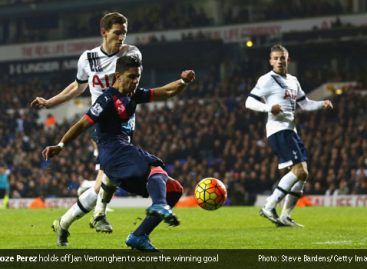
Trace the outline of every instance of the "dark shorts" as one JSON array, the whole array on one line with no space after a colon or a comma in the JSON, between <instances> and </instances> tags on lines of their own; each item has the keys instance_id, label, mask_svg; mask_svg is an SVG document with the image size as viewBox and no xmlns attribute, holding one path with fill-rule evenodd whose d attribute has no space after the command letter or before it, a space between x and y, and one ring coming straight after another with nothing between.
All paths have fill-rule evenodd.
<instances>
[{"instance_id":1,"label":"dark shorts","mask_svg":"<svg viewBox=\"0 0 367 269\"><path fill-rule=\"evenodd\" d=\"M139 147L126 143L112 143L108 145L99 146L99 156L101 163L101 168L113 183L118 186L131 193L140 195L144 197L148 197L148 193L146 187L146 185L151 166L159 166L164 167L163 161L157 157L145 151Z\"/></svg>"},{"instance_id":2,"label":"dark shorts","mask_svg":"<svg viewBox=\"0 0 367 269\"><path fill-rule=\"evenodd\" d=\"M281 169L288 167L301 162L307 161L307 154L303 143L301 139L295 131L291 130L284 130L273 134L268 139L270 145L273 151L278 157L278 168Z\"/></svg>"}]
</instances>

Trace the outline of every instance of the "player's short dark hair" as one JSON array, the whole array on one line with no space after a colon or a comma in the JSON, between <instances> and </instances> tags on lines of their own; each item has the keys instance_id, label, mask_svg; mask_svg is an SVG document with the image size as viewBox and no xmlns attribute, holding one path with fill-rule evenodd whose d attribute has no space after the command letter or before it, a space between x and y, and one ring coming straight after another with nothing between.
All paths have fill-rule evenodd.
<instances>
[{"instance_id":1,"label":"player's short dark hair","mask_svg":"<svg viewBox=\"0 0 367 269\"><path fill-rule=\"evenodd\" d=\"M141 67L142 63L139 57L135 55L131 55L127 56L126 55L117 59L115 72L122 72L132 67Z\"/></svg>"},{"instance_id":2,"label":"player's short dark hair","mask_svg":"<svg viewBox=\"0 0 367 269\"><path fill-rule=\"evenodd\" d=\"M123 24L128 22L128 20L125 16L118 12L110 12L112 13L108 13L103 16L100 21L100 28L108 31L109 30L111 29L113 24Z\"/></svg>"},{"instance_id":3,"label":"player's short dark hair","mask_svg":"<svg viewBox=\"0 0 367 269\"><path fill-rule=\"evenodd\" d=\"M281 51L279 52L284 52L288 54L289 54L288 50L283 46L280 44L276 44L272 46L270 52L270 56L271 54L271 53Z\"/></svg>"}]
</instances>

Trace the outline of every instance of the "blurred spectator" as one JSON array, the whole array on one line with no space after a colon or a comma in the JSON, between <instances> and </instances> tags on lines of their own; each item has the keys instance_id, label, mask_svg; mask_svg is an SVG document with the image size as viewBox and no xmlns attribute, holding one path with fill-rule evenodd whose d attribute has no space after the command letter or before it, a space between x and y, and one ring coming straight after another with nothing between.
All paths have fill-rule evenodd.
<instances>
[{"instance_id":1,"label":"blurred spectator","mask_svg":"<svg viewBox=\"0 0 367 269\"><path fill-rule=\"evenodd\" d=\"M160 108L153 108L143 105L140 113L146 116L135 119L138 130L134 137L134 143L139 145L165 160L170 174L182 182L187 194L192 194L195 184L202 178L210 176L222 179L228 187L229 198L233 204L253 204L257 194L267 194L272 190L274 179L279 178L284 171L277 170L276 160L265 140L264 115L245 110L242 102L254 84L254 79L250 76L243 76L244 72L235 64L222 79L213 70L189 87L178 99L173 101L173 106L164 105ZM36 111L27 109L29 101L36 95L52 96L59 87L57 81L35 79L21 80L5 78L0 86L0 159L6 163L12 172L9 176L10 194L12 198L29 197L37 197L41 192L45 198L75 196L76 190L83 179L95 178L93 148L82 146L89 139L89 133L74 142L72 155L67 150L51 162L44 162L40 154L44 146L55 143L70 126L70 122L55 122L55 128L43 128L43 123L37 124L38 117ZM299 129L306 147L313 150L309 152L310 174L305 193L310 194L321 194L337 192L347 194L367 194L367 122L364 108L367 101L367 96L352 90L334 98L335 107L333 113L326 112L298 113Z\"/></svg>"},{"instance_id":2,"label":"blurred spectator","mask_svg":"<svg viewBox=\"0 0 367 269\"><path fill-rule=\"evenodd\" d=\"M3 201L2 205L0 205L0 208L6 208L8 207L9 193L9 175L10 171L8 170L7 166L4 162L0 162L0 199L4 200Z\"/></svg>"},{"instance_id":3,"label":"blurred spectator","mask_svg":"<svg viewBox=\"0 0 367 269\"><path fill-rule=\"evenodd\" d=\"M44 198L41 196L39 196L32 200L33 201L29 204L29 208L44 208L46 207Z\"/></svg>"},{"instance_id":4,"label":"blurred spectator","mask_svg":"<svg viewBox=\"0 0 367 269\"><path fill-rule=\"evenodd\" d=\"M205 9L196 1L162 0L150 1L146 0L122 6L117 3L109 3L109 10L121 10L124 15L132 19L129 23L129 31L136 33L143 32L161 31L208 26L290 19L294 18L317 17L331 15L338 16L332 24L335 28L343 25L338 15L352 13L359 8L357 1L346 1L310 0L293 1L289 0L275 1L260 0L251 2L234 0L218 1L214 7ZM54 3L58 0L47 1L43 0L4 0L0 2L1 7L12 7L16 5L34 8L41 4L49 12L32 14L25 16L14 16L10 18L0 19L0 23L4 28L0 41L4 43L27 43L47 40L66 39L90 36L95 36L95 28L89 26L98 23L105 10L96 10L96 6L89 3L81 8L56 10ZM72 7L74 2L70 0L65 2ZM12 28L14 33L10 34ZM323 24L324 29L327 24Z\"/></svg>"},{"instance_id":5,"label":"blurred spectator","mask_svg":"<svg viewBox=\"0 0 367 269\"><path fill-rule=\"evenodd\" d=\"M56 120L54 116L52 114L48 114L47 117L44 122L44 127L47 128L54 128L56 124Z\"/></svg>"}]
</instances>

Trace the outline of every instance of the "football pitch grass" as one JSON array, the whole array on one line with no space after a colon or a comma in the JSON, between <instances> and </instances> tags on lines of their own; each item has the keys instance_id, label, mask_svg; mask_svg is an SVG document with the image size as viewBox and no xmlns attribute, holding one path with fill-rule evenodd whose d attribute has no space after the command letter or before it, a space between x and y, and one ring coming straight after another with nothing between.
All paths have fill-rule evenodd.
<instances>
[{"instance_id":1,"label":"football pitch grass","mask_svg":"<svg viewBox=\"0 0 367 269\"><path fill-rule=\"evenodd\" d=\"M354 208L350 207L328 208L315 207L297 208L292 215L294 219L305 225L305 228L293 228L287 227L277 228L267 220L258 214L259 208L255 207L224 207L214 211L208 211L198 208L178 208L174 210L182 222L179 227L168 227L164 222L154 231L150 237L153 244L160 249L367 249L367 208ZM0 211L0 249L56 249L56 235L50 228L53 221L64 213L66 209L8 209ZM146 210L142 208L116 209L108 214L108 218L113 226L114 230L112 234L97 233L88 225L91 214L75 222L70 229L69 249L127 249L124 242L128 234L134 230L144 216Z\"/></svg>"}]
</instances>

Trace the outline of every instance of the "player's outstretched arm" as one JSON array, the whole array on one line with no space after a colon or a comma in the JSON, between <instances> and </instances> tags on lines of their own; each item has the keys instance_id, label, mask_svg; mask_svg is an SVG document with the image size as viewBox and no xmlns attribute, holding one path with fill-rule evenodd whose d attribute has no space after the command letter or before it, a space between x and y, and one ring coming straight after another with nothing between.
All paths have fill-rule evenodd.
<instances>
[{"instance_id":1,"label":"player's outstretched arm","mask_svg":"<svg viewBox=\"0 0 367 269\"><path fill-rule=\"evenodd\" d=\"M330 100L318 101L311 100L306 97L303 97L302 100L297 102L297 103L300 107L302 110L311 111L321 109L321 108L326 109L333 109L333 105L331 101Z\"/></svg>"},{"instance_id":2,"label":"player's outstretched arm","mask_svg":"<svg viewBox=\"0 0 367 269\"><path fill-rule=\"evenodd\" d=\"M71 83L70 83L65 89L58 94L53 97L49 99L45 99L42 97L36 97L31 103L31 107L38 109L46 108L50 108L67 101L70 100L75 97L80 95L86 89L88 84L86 83L80 84L76 81L75 81Z\"/></svg>"},{"instance_id":3,"label":"player's outstretched arm","mask_svg":"<svg viewBox=\"0 0 367 269\"><path fill-rule=\"evenodd\" d=\"M58 145L51 146L47 146L42 152L42 154L45 160L47 160L60 153L64 147L64 146L68 144L76 138L84 131L94 124L88 121L85 117L83 117L66 132Z\"/></svg>"},{"instance_id":4,"label":"player's outstretched arm","mask_svg":"<svg viewBox=\"0 0 367 269\"><path fill-rule=\"evenodd\" d=\"M186 70L181 73L181 79L172 82L161 87L155 88L153 89L154 93L154 101L160 101L165 100L174 96L180 93L187 85L195 80L195 72L192 70Z\"/></svg>"}]
</instances>

